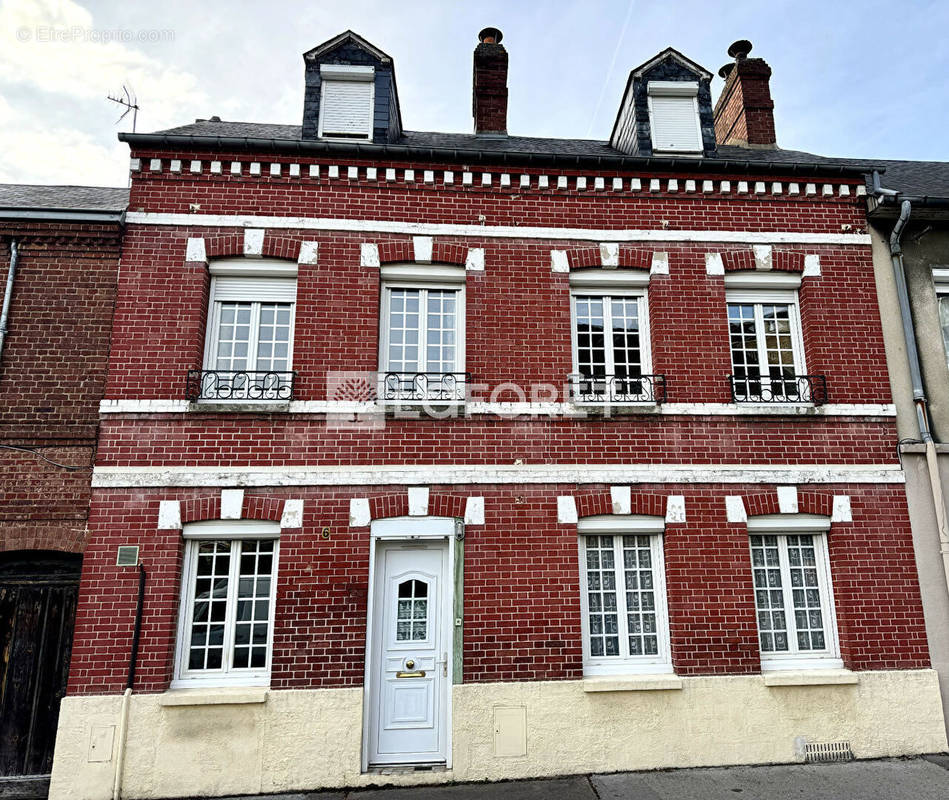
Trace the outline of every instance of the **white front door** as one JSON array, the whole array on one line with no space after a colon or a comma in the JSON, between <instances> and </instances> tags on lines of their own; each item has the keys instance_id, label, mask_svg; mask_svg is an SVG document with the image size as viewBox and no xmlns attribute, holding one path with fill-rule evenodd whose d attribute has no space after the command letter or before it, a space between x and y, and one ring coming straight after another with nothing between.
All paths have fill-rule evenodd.
<instances>
[{"instance_id":1,"label":"white front door","mask_svg":"<svg viewBox=\"0 0 949 800\"><path fill-rule=\"evenodd\" d=\"M376 556L370 651L371 656L368 761L370 765L444 763L446 759L448 705L451 595L447 540L408 543L381 542Z\"/></svg>"}]
</instances>

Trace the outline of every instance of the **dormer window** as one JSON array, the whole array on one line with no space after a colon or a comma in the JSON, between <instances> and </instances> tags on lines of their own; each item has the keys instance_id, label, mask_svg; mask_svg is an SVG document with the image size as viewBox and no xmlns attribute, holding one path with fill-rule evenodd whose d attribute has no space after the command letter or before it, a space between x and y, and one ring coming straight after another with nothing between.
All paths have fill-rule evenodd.
<instances>
[{"instance_id":1,"label":"dormer window","mask_svg":"<svg viewBox=\"0 0 949 800\"><path fill-rule=\"evenodd\" d=\"M320 138L359 140L371 140L373 131L374 87L375 69L371 66L322 64L319 69L322 83L318 134Z\"/></svg>"},{"instance_id":2,"label":"dormer window","mask_svg":"<svg viewBox=\"0 0 949 800\"><path fill-rule=\"evenodd\" d=\"M649 81L647 91L653 151L657 153L700 153L704 150L699 118L698 95L699 83L688 81Z\"/></svg>"}]
</instances>

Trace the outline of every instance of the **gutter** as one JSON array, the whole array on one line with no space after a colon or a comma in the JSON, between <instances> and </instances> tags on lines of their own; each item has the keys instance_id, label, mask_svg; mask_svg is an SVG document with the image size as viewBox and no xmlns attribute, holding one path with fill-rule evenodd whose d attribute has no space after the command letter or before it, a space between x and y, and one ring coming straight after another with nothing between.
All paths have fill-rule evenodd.
<instances>
[{"instance_id":1,"label":"gutter","mask_svg":"<svg viewBox=\"0 0 949 800\"><path fill-rule=\"evenodd\" d=\"M346 155L362 158L410 159L475 164L557 165L567 167L609 167L629 169L644 168L694 172L749 172L787 174L799 173L854 177L863 177L872 169L867 166L850 166L813 162L766 162L696 158L655 157L528 152L520 152L428 147L405 145L266 138L200 136L176 134L139 134L119 133L118 138L133 148L146 149L245 151L316 155Z\"/></svg>"},{"instance_id":2,"label":"gutter","mask_svg":"<svg viewBox=\"0 0 949 800\"><path fill-rule=\"evenodd\" d=\"M124 223L125 210L115 211L81 210L70 211L49 209L26 209L19 208L0 208L0 220L70 221L112 223L120 224Z\"/></svg>"}]
</instances>

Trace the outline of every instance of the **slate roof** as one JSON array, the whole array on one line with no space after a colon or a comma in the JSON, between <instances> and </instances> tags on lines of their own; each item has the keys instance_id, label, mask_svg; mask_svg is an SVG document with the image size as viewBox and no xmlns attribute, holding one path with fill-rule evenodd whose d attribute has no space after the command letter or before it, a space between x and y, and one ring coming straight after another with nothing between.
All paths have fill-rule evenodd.
<instances>
[{"instance_id":1,"label":"slate roof","mask_svg":"<svg viewBox=\"0 0 949 800\"><path fill-rule=\"evenodd\" d=\"M126 188L109 188L82 186L28 185L20 184L0 184L0 209L64 211L121 212L127 208L130 191Z\"/></svg>"}]
</instances>

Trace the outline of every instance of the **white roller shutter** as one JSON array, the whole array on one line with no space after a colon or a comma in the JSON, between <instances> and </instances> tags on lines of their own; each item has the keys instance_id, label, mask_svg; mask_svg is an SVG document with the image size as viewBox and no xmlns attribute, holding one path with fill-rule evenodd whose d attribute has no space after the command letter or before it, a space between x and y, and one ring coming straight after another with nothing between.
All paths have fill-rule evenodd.
<instances>
[{"instance_id":1,"label":"white roller shutter","mask_svg":"<svg viewBox=\"0 0 949 800\"><path fill-rule=\"evenodd\" d=\"M238 276L219 276L213 278L213 301L272 302L295 302L296 296L296 278L269 278Z\"/></svg>"},{"instance_id":2,"label":"white roller shutter","mask_svg":"<svg viewBox=\"0 0 949 800\"><path fill-rule=\"evenodd\" d=\"M323 80L323 86L321 108L321 124L320 135L333 135L357 138L370 138L371 132L373 85L372 81L352 80Z\"/></svg>"},{"instance_id":3,"label":"white roller shutter","mask_svg":"<svg viewBox=\"0 0 949 800\"><path fill-rule=\"evenodd\" d=\"M659 96L650 96L651 121L653 146L656 151L683 151L696 152L703 150L698 123L698 117L695 98L687 96Z\"/></svg>"}]
</instances>

